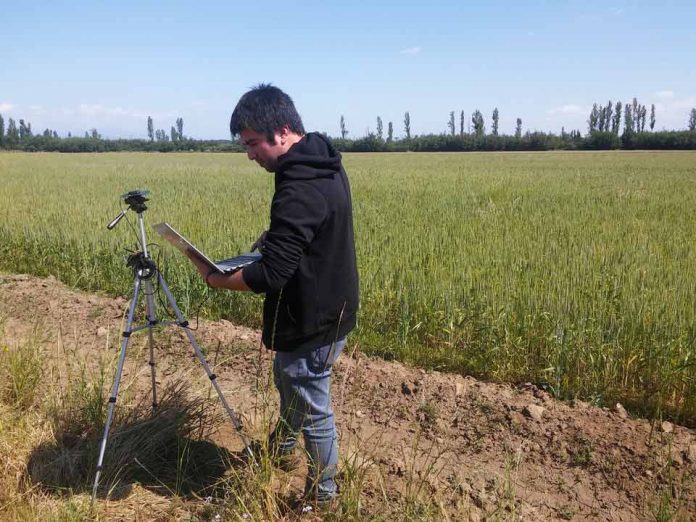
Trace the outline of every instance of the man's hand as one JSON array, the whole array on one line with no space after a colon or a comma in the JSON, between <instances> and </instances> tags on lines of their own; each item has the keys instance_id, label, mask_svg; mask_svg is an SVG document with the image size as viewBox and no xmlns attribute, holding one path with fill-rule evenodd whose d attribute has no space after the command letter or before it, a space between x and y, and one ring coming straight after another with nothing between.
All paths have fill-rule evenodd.
<instances>
[{"instance_id":1,"label":"man's hand","mask_svg":"<svg viewBox=\"0 0 696 522\"><path fill-rule=\"evenodd\" d=\"M211 269L203 263L194 261L196 268L208 287L213 288L220 288L239 291L249 291L251 290L246 284L243 278L241 269L231 274L224 274Z\"/></svg>"},{"instance_id":2,"label":"man's hand","mask_svg":"<svg viewBox=\"0 0 696 522\"><path fill-rule=\"evenodd\" d=\"M225 274L210 268L206 263L191 255L189 258L193 263L208 287L213 288L221 288L239 291L251 291L242 276L242 269L230 274Z\"/></svg>"}]
</instances>

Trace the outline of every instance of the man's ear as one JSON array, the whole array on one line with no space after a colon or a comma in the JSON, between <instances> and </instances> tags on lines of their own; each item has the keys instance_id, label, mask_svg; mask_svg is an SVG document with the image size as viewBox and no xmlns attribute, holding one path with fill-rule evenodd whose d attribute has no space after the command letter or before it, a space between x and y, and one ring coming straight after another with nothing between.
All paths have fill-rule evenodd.
<instances>
[{"instance_id":1,"label":"man's ear","mask_svg":"<svg viewBox=\"0 0 696 522\"><path fill-rule=\"evenodd\" d=\"M289 135L291 131L290 130L289 126L285 125L284 125L277 130L280 140L280 145L285 145L287 141Z\"/></svg>"}]
</instances>

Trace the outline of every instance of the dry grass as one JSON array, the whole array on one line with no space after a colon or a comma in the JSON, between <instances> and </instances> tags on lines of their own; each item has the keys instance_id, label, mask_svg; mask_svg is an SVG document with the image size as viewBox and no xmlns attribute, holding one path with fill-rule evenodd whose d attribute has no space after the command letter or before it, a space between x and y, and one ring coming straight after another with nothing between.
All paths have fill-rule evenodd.
<instances>
[{"instance_id":1,"label":"dry grass","mask_svg":"<svg viewBox=\"0 0 696 522\"><path fill-rule=\"evenodd\" d=\"M47 520L71 522L82 520L183 520L190 522L221 520L293 521L297 520L360 521L421 520L466 520L471 512L483 513L472 506L466 484L451 482L441 473L452 455L445 446L434 443L428 431L442 414L435 403L422 402L413 419L413 435L401 448L403 470L397 480L384 460L385 432L377 430L367 438L357 437L341 448L341 503L329 513L298 514L299 476L276 470L264 445L255 465L248 465L213 440L220 441L215 432L221 420L220 410L205 397L207 390L199 390L188 381L171 381L162 388L160 409L153 414L148 400L134 400L135 391L119 397L116 420L109 441L100 497L93 509L89 504L97 447L104 419L105 393L114 369L104 360L88 371L78 356L67 350L58 361L47 358L38 333L17 345L0 347L5 354L20 348L44 360L41 384L20 395L3 393L0 403L0 521ZM515 520L522 516L524 504L520 499L519 471L525 469L518 454L509 454L499 474L486 478L488 500L482 516L492 520ZM686 520L691 512L684 484L671 475L669 451L655 460L655 496L645 504L645 517L661 520ZM268 362L258 358L255 423L248 428L261 441L274 423L276 412ZM357 362L333 384L340 407L347 407L347 418L356 418L358 389L364 382L362 366ZM29 375L33 358L25 355L0 359L0 375L15 370ZM586 461L586 452L577 451L578 466ZM570 507L559 511L559 516L574 516ZM359 426L348 425L343 427L344 434Z\"/></svg>"},{"instance_id":2,"label":"dry grass","mask_svg":"<svg viewBox=\"0 0 696 522\"><path fill-rule=\"evenodd\" d=\"M102 435L105 407L105 376L110 370L102 363L94 374L86 370L79 357L67 357L58 364L45 357L37 336L18 344L0 346L0 380L3 384L0 396L0 519L4 521L44 520L67 521L94 519L111 519L114 504L103 500L93 509L89 500L95 468L98 444ZM161 388L159 408L153 412L148 401L123 401L118 407L108 442L99 498L108 499L132 497L126 504L137 508L125 510L132 514L138 512L138 496L145 496L149 514L160 513L156 518L171 519L198 509L196 500L202 495L208 495L223 484L222 478L234 460L229 451L209 441L222 416L209 399L188 394L189 384L179 379ZM172 509L187 498L194 498L192 508ZM68 379L61 379L56 364L68 373ZM156 497L169 499L163 507Z\"/></svg>"},{"instance_id":3,"label":"dry grass","mask_svg":"<svg viewBox=\"0 0 696 522\"><path fill-rule=\"evenodd\" d=\"M38 341L35 336L19 344L13 345L5 345L0 347L0 400L18 409L27 409L33 404L37 395L43 372L43 364Z\"/></svg>"},{"instance_id":4,"label":"dry grass","mask_svg":"<svg viewBox=\"0 0 696 522\"><path fill-rule=\"evenodd\" d=\"M428 480L442 457L434 454L424 469L410 463L408 487L396 497L388 497L383 489L380 494L387 509L367 508L361 496L380 480L378 457L361 450L347 452L341 463L342 502L331 512L302 513L296 477L275 468L264 444L256 463L248 463L211 441L222 419L221 411L207 398L190 393L190 384L180 379L162 387L159 408L153 413L149 401L120 398L108 443L98 502L92 507L90 499L98 446L105 416L106 390L111 369L105 361L89 372L78 356L72 355L54 363L63 368L44 368L45 386L9 386L0 403L0 517L2 521L52 520L63 521L128 519L205 521L210 520L266 520L289 521L300 518L314 520L392 520L440 520L445 512L432 495ZM39 342L35 340L14 347L2 346L4 356L0 361L0 373L30 375L30 369L40 368L35 359L47 360ZM275 419L271 381L260 366L257 423L252 429L262 441ZM420 446L409 449L413 455L422 450ZM23 382L36 382L27 377Z\"/></svg>"},{"instance_id":5,"label":"dry grass","mask_svg":"<svg viewBox=\"0 0 696 522\"><path fill-rule=\"evenodd\" d=\"M122 496L130 484L137 482L154 491L169 495L186 495L195 492L201 493L214 486L224 473L230 458L227 451L207 441L221 419L207 399L187 396L187 382L176 381L163 388L159 407L153 411L149 402L143 400L134 405L119 405L109 437L104 461L105 467L100 484L102 496ZM74 402L61 411L52 411L50 421L54 428L53 439L34 448L28 462L28 472L32 482L51 492L63 491L76 492L91 491L99 442L102 436L103 422L94 422L92 411L97 410L99 396L84 403Z\"/></svg>"}]
</instances>

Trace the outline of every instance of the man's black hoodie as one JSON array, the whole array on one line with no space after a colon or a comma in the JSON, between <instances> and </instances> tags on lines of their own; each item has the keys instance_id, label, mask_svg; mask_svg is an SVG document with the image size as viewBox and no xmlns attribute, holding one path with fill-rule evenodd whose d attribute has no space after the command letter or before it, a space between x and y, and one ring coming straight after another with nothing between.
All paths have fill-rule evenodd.
<instances>
[{"instance_id":1,"label":"man's black hoodie","mask_svg":"<svg viewBox=\"0 0 696 522\"><path fill-rule=\"evenodd\" d=\"M355 327L358 304L358 278L354 242L351 195L347 177L341 163L341 155L326 138L316 133L308 133L286 153L278 158L278 165L275 172L275 189L270 212L270 225L261 250L263 259L242 269L244 281L255 293L265 293L263 317L263 342L270 349L281 351L316 348L342 338Z\"/></svg>"}]
</instances>

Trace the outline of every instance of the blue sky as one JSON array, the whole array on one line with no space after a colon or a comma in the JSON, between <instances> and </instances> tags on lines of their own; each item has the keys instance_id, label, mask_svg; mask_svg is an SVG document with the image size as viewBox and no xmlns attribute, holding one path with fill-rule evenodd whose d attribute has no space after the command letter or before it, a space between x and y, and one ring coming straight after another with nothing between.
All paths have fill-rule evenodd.
<instances>
[{"instance_id":1,"label":"blue sky","mask_svg":"<svg viewBox=\"0 0 696 522\"><path fill-rule=\"evenodd\" d=\"M339 117L344 114L350 138L376 130L376 116L394 123L395 136L403 135L403 112L410 111L412 134L445 132L450 111L464 110L468 121L473 110L481 109L489 128L492 109L499 107L501 132L512 133L518 116L526 129L558 131L562 128L586 130L586 119L593 102L639 99L644 105L657 105L657 128L684 129L696 98L696 1L555 1L549 0L469 2L443 1L277 1L249 2L64 1L0 2L2 44L0 48L0 115L30 121L35 132L48 127L63 135L97 128L104 137L146 137L146 117L152 115L156 128L169 129L179 115L184 121L184 134L197 138L228 138L228 118L239 96L258 82L271 82L292 95L308 129L339 135Z\"/></svg>"}]
</instances>

